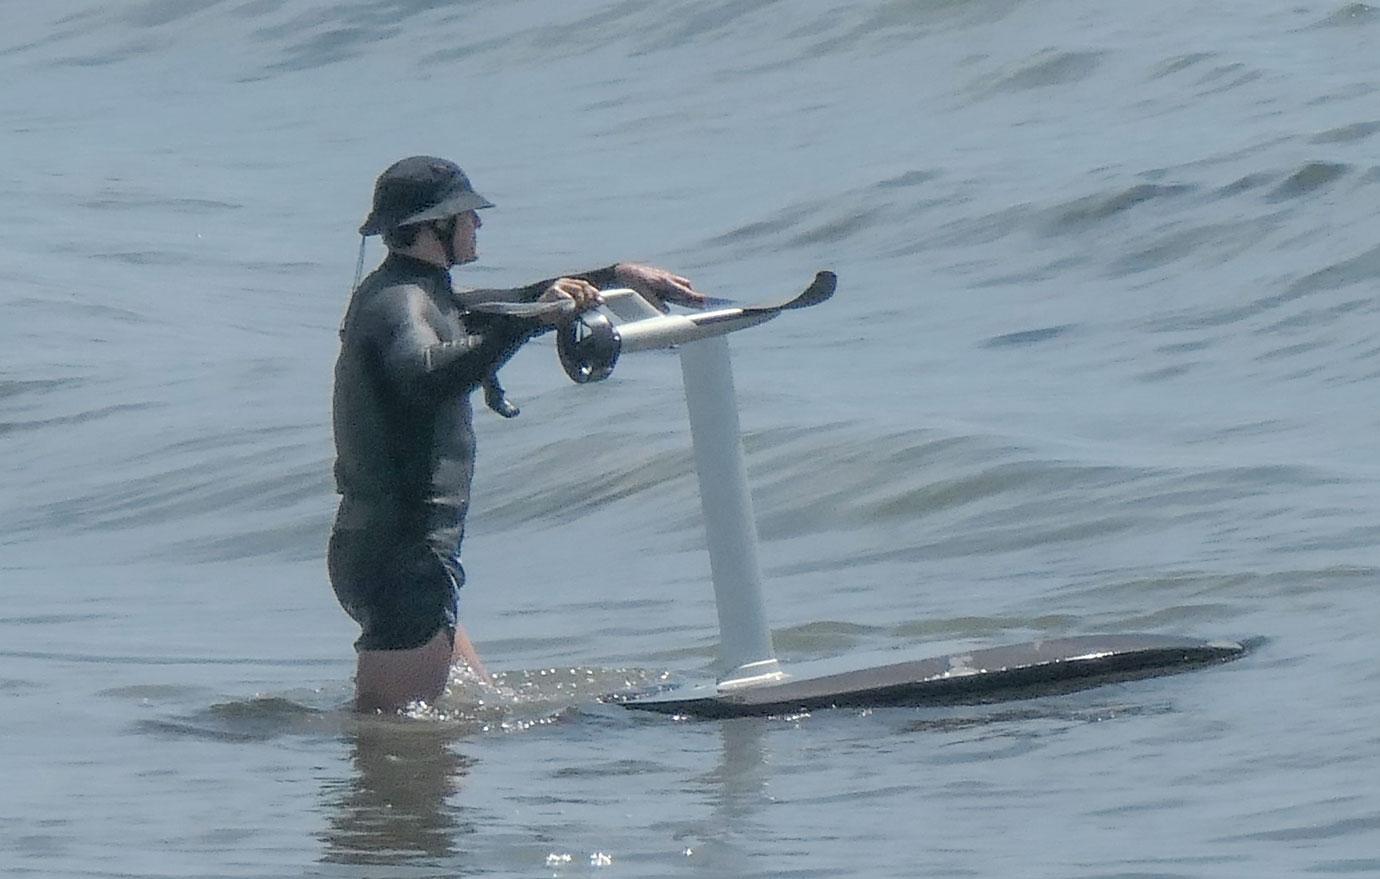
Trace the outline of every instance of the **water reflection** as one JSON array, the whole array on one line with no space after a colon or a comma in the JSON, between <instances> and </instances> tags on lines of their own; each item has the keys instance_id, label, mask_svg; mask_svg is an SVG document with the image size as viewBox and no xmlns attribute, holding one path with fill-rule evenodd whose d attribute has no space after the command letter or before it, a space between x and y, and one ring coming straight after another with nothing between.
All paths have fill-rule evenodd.
<instances>
[{"instance_id":1,"label":"water reflection","mask_svg":"<svg viewBox=\"0 0 1380 879\"><path fill-rule=\"evenodd\" d=\"M767 790L768 772L765 742L768 720L760 718L741 718L721 721L722 758L719 765L706 777L718 788L714 812L716 817L726 825L747 829L748 825L770 800Z\"/></svg>"},{"instance_id":2,"label":"water reflection","mask_svg":"<svg viewBox=\"0 0 1380 879\"><path fill-rule=\"evenodd\" d=\"M717 767L699 776L712 810L704 820L687 825L679 837L690 844L688 864L701 875L741 877L756 875L762 862L761 840L772 838L764 821L764 810L771 800L767 790L771 772L766 740L770 720L762 718L741 718L717 721L722 745L721 759Z\"/></svg>"},{"instance_id":3,"label":"water reflection","mask_svg":"<svg viewBox=\"0 0 1380 879\"><path fill-rule=\"evenodd\" d=\"M325 836L326 850L322 860L328 863L363 865L418 865L418 861L443 860L453 864L457 839L475 830L453 799L474 761L453 749L455 733L443 724L363 718L348 735L354 772L351 777L327 794L330 801L330 827Z\"/></svg>"}]
</instances>

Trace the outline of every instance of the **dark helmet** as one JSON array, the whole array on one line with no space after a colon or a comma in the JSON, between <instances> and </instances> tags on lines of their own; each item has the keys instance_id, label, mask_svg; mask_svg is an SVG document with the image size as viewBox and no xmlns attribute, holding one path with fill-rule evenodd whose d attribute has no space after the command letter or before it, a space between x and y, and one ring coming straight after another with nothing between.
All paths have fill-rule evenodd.
<instances>
[{"instance_id":1,"label":"dark helmet","mask_svg":"<svg viewBox=\"0 0 1380 879\"><path fill-rule=\"evenodd\" d=\"M492 203L474 191L467 176L455 163L431 156L414 156L397 161L380 175L375 186L372 211L358 231L365 236L381 234L389 229L443 219L476 209L493 207Z\"/></svg>"}]
</instances>

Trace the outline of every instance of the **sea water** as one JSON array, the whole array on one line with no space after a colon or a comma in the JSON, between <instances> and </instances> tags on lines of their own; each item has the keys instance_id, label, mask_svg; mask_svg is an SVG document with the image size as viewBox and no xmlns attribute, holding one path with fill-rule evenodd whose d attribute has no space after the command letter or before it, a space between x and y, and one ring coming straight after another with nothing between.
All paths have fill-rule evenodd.
<instances>
[{"instance_id":1,"label":"sea water","mask_svg":"<svg viewBox=\"0 0 1380 879\"><path fill-rule=\"evenodd\" d=\"M588 2L153 0L115 4L5 0L0 23L0 873L44 877L861 876L1235 877L1380 874L1380 597L1380 12L1368 4L1259 2L1120 4L1015 0ZM673 267L710 294L758 302L791 294L825 267L841 277L835 299L732 339L772 632L781 659L886 661L1071 634L1145 632L1251 640L1247 658L1208 670L998 706L846 711L709 723L640 715L598 698L713 675L717 633L676 355L631 354L602 385L572 386L542 339L503 371L520 419L478 411L479 469L465 550L464 618L498 683L457 677L447 698L398 719L350 713L355 629L333 600L322 561L334 503L329 407L332 360L374 175L414 152L455 158L493 202L462 284L513 285L633 258Z\"/></svg>"}]
</instances>

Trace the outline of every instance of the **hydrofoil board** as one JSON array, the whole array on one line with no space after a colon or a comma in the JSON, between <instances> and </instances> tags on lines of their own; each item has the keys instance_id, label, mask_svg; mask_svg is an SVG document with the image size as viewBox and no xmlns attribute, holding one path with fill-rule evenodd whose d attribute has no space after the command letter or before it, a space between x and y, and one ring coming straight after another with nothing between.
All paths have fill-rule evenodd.
<instances>
[{"instance_id":1,"label":"hydrofoil board","mask_svg":"<svg viewBox=\"0 0 1380 879\"><path fill-rule=\"evenodd\" d=\"M677 687L620 702L629 709L711 718L791 714L827 708L862 708L978 704L1059 694L1100 685L1174 673L1234 659L1245 653L1241 643L1146 634L1116 634L1059 638L951 654L861 669L824 671L801 662L776 681L731 688L709 685Z\"/></svg>"}]
</instances>

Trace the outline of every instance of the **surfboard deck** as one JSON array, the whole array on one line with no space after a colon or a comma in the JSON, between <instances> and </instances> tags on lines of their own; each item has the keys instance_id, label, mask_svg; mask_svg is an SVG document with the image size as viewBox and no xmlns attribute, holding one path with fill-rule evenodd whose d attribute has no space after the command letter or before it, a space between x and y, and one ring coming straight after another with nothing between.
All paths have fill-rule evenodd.
<instances>
[{"instance_id":1,"label":"surfboard deck","mask_svg":"<svg viewBox=\"0 0 1380 879\"><path fill-rule=\"evenodd\" d=\"M785 679L724 692L710 686L676 687L619 701L625 708L708 718L787 714L829 708L893 707L990 703L1058 694L1105 684L1169 674L1228 661L1245 654L1242 643L1144 634L1120 634L1058 638L919 659L875 667L808 676L789 675Z\"/></svg>"}]
</instances>

